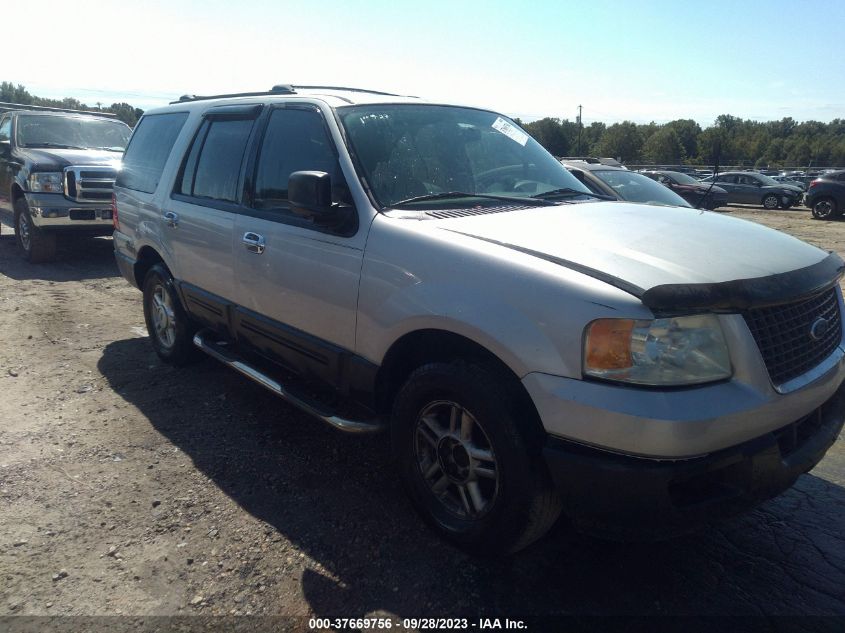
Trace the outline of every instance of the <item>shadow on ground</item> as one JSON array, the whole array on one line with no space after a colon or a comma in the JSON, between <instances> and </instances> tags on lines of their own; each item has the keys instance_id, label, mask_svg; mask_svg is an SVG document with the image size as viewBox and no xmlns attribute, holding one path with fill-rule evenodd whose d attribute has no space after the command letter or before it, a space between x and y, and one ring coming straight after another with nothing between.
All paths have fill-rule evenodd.
<instances>
[{"instance_id":1,"label":"shadow on ground","mask_svg":"<svg viewBox=\"0 0 845 633\"><path fill-rule=\"evenodd\" d=\"M17 280L33 279L51 281L62 281L96 279L119 276L119 272L114 259L112 239L108 237L95 238L68 234L60 238L58 252L55 261L41 264L31 264L23 260L19 255L14 232L11 226L11 216L8 212L0 211L0 222L2 229L0 236L0 273Z\"/></svg>"},{"instance_id":2,"label":"shadow on ground","mask_svg":"<svg viewBox=\"0 0 845 633\"><path fill-rule=\"evenodd\" d=\"M380 609L405 617L488 613L527 616L562 614L592 615L717 614L845 614L845 534L845 489L813 474L803 476L794 489L742 518L667 543L628 545L607 543L571 533L561 524L548 537L520 555L499 561L473 559L438 540L413 513L388 465L385 438L345 436L302 414L250 382L208 359L184 370L161 366L146 339L129 339L108 344L99 363L100 372L126 401L136 406L154 428L193 459L195 466L247 512L268 524L330 572L324 576L306 569L301 591L317 615L324 617L360 617Z\"/></svg>"}]
</instances>

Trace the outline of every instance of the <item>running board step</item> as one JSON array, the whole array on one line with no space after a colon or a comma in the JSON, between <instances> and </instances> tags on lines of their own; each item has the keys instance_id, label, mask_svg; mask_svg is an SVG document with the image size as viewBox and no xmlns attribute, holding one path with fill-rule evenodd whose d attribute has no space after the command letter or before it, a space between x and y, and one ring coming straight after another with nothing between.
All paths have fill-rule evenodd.
<instances>
[{"instance_id":1,"label":"running board step","mask_svg":"<svg viewBox=\"0 0 845 633\"><path fill-rule=\"evenodd\" d=\"M214 340L213 333L208 330L202 330L194 336L193 341L194 345L210 356L234 369L287 401L305 412L320 419L338 430L349 433L371 433L383 431L385 427L383 423L375 420L356 420L340 417L320 404L308 401L302 397L294 394L284 385L248 363L226 344Z\"/></svg>"}]
</instances>

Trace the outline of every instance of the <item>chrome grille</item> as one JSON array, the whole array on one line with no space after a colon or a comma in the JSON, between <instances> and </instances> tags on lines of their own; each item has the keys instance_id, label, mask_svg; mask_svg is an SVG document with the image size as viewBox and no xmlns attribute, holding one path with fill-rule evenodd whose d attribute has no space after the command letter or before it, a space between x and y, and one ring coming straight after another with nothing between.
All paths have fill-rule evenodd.
<instances>
[{"instance_id":1,"label":"chrome grille","mask_svg":"<svg viewBox=\"0 0 845 633\"><path fill-rule=\"evenodd\" d=\"M110 202L117 173L116 169L109 167L83 166L85 167L65 167L65 195L70 199L78 202L105 203Z\"/></svg>"},{"instance_id":2,"label":"chrome grille","mask_svg":"<svg viewBox=\"0 0 845 633\"><path fill-rule=\"evenodd\" d=\"M776 385L780 385L805 373L819 364L833 352L840 342L842 335L839 307L836 290L831 289L808 299L784 305L752 309L745 312L743 316L759 348L772 382ZM827 319L827 329L815 338L811 333L814 323L822 318Z\"/></svg>"}]
</instances>

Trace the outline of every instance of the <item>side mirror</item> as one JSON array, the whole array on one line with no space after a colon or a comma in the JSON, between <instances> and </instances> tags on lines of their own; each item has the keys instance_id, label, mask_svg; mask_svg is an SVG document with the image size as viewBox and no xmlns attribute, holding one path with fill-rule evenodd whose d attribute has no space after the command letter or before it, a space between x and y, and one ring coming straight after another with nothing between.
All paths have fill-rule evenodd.
<instances>
[{"instance_id":1,"label":"side mirror","mask_svg":"<svg viewBox=\"0 0 845 633\"><path fill-rule=\"evenodd\" d=\"M317 171L298 171L292 173L289 178L288 189L288 197L292 210L299 214L311 217L325 216L331 209L331 178L328 173Z\"/></svg>"},{"instance_id":2,"label":"side mirror","mask_svg":"<svg viewBox=\"0 0 845 633\"><path fill-rule=\"evenodd\" d=\"M11 155L11 144L10 140L6 139L0 139L0 155L7 157Z\"/></svg>"},{"instance_id":3,"label":"side mirror","mask_svg":"<svg viewBox=\"0 0 845 633\"><path fill-rule=\"evenodd\" d=\"M293 212L304 217L312 219L315 223L323 225L332 225L343 224L350 218L352 207L332 203L332 184L330 174L320 171L297 171L290 175L288 185L288 201Z\"/></svg>"}]
</instances>

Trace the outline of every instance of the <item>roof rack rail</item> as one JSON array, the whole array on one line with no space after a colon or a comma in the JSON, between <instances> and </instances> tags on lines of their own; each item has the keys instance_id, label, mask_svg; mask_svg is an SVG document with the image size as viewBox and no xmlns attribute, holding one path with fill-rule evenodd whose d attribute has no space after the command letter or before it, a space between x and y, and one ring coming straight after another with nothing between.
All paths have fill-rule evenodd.
<instances>
[{"instance_id":1,"label":"roof rack rail","mask_svg":"<svg viewBox=\"0 0 845 633\"><path fill-rule=\"evenodd\" d=\"M169 103L173 104L204 100L228 98L240 97L263 96L286 94L297 94L297 89L304 90L334 90L354 92L385 96L391 96L395 97L402 96L397 94L373 90L349 87L329 86L277 84L272 87L270 91L260 91L211 95L197 95L189 94L183 95L177 100Z\"/></svg>"},{"instance_id":2,"label":"roof rack rail","mask_svg":"<svg viewBox=\"0 0 845 633\"><path fill-rule=\"evenodd\" d=\"M117 115L114 113L98 111L80 110L68 108L64 108L26 104L22 104L7 102L0 102L0 113L15 110L43 111L50 112L63 112L98 116L112 118L117 118Z\"/></svg>"},{"instance_id":3,"label":"roof rack rail","mask_svg":"<svg viewBox=\"0 0 845 633\"><path fill-rule=\"evenodd\" d=\"M392 93L360 88L336 86L310 85L295 85L291 87L295 89L312 90L336 90L363 93L384 96L405 96Z\"/></svg>"}]
</instances>

